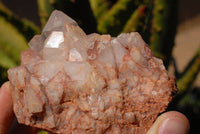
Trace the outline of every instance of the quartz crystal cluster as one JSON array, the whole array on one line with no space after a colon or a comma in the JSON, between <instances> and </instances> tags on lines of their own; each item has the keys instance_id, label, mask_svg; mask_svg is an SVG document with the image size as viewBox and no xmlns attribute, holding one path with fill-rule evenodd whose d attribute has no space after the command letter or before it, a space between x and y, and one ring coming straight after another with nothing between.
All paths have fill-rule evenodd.
<instances>
[{"instance_id":1,"label":"quartz crystal cluster","mask_svg":"<svg viewBox=\"0 0 200 134\"><path fill-rule=\"evenodd\" d=\"M60 11L54 11L50 17L49 20L43 30L41 35L35 35L29 43L30 49L21 53L21 65L17 67L8 70L9 79L12 87L12 94L14 106L14 111L19 123L21 123L47 130L53 133L64 134L122 134L142 134L146 133L159 113L164 111L176 90L174 78L169 76L161 60L153 56L152 52L137 32L127 33L123 33L116 37L112 37L109 35L101 35L94 33L87 35L82 30L75 21Z\"/></svg>"}]
</instances>

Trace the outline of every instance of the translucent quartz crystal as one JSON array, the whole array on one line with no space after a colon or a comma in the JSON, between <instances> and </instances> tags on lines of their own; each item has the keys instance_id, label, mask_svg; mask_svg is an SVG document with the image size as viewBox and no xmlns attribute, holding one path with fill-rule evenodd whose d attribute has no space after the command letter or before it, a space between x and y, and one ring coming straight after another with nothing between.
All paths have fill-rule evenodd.
<instances>
[{"instance_id":1,"label":"translucent quartz crystal","mask_svg":"<svg viewBox=\"0 0 200 134\"><path fill-rule=\"evenodd\" d=\"M44 47L42 51L43 57L46 60L66 60L68 56L68 48L65 47L64 40L64 35L62 31L53 31L44 42Z\"/></svg>"},{"instance_id":2,"label":"translucent quartz crystal","mask_svg":"<svg viewBox=\"0 0 200 134\"><path fill-rule=\"evenodd\" d=\"M29 45L32 50L38 51L42 50L44 46L44 42L45 38L43 36L39 35L36 35L30 40Z\"/></svg>"},{"instance_id":3,"label":"translucent quartz crystal","mask_svg":"<svg viewBox=\"0 0 200 134\"><path fill-rule=\"evenodd\" d=\"M54 31L65 31L65 25L68 24L78 26L78 24L72 19L68 16L66 15L62 12L55 10L57 11L52 12L51 16L50 16L49 20L42 31L42 33Z\"/></svg>"},{"instance_id":4,"label":"translucent quartz crystal","mask_svg":"<svg viewBox=\"0 0 200 134\"><path fill-rule=\"evenodd\" d=\"M12 94L15 114L19 122L31 126L47 130L53 133L70 134L83 134L87 133L94 134L119 134L123 133L136 134L145 134L156 118L158 114L164 111L176 91L175 80L168 75L161 60L155 57L148 46L137 32L127 33L123 33L114 38L109 35L100 35L95 33L86 35L76 22L60 11L54 11L50 17L40 36L36 34L29 43L30 49L21 53L21 65L17 67L8 70L8 74L12 89Z\"/></svg>"},{"instance_id":5,"label":"translucent quartz crystal","mask_svg":"<svg viewBox=\"0 0 200 134\"><path fill-rule=\"evenodd\" d=\"M44 44L46 45L43 47L50 48L59 48L62 42L63 44L64 40L64 37L63 32L58 31L60 32L54 31L54 33L53 31L45 41Z\"/></svg>"}]
</instances>

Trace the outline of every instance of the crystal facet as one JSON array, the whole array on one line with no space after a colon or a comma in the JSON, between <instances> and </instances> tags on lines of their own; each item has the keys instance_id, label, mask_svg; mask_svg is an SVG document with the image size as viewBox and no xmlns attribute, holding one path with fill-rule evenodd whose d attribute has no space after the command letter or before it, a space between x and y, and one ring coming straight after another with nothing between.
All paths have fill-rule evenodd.
<instances>
[{"instance_id":1,"label":"crystal facet","mask_svg":"<svg viewBox=\"0 0 200 134\"><path fill-rule=\"evenodd\" d=\"M61 43L65 42L64 41L64 37L63 32L59 32L55 31L54 32L53 31L45 41L44 44L45 42L45 46L43 47L50 48L59 48Z\"/></svg>"},{"instance_id":2,"label":"crystal facet","mask_svg":"<svg viewBox=\"0 0 200 134\"><path fill-rule=\"evenodd\" d=\"M153 122L157 117L159 113L163 112L172 98L176 90L175 82L173 77L169 76L161 60L155 57L148 46L137 32L127 33L123 33L116 37L112 37L109 35L101 35L94 33L87 36L75 21L60 11L54 11L50 17L49 20L43 30L41 35L36 35L29 43L30 49L21 53L21 65L17 67L8 70L8 75L12 88L12 94L15 114L19 122L31 126L47 130L53 133L66 134L74 133L77 134L85 133L96 134L115 134L119 133L144 134L151 126Z\"/></svg>"},{"instance_id":3,"label":"crystal facet","mask_svg":"<svg viewBox=\"0 0 200 134\"><path fill-rule=\"evenodd\" d=\"M78 24L72 19L68 16L62 12L57 10L53 11L49 19L49 20L42 31L42 33L54 31L65 31L65 25L68 24L77 26Z\"/></svg>"}]
</instances>

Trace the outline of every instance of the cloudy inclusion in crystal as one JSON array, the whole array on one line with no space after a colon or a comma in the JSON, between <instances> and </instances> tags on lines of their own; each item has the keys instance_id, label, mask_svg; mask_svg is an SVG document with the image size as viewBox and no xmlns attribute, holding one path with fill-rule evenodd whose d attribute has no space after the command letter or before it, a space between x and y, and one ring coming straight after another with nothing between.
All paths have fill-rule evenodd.
<instances>
[{"instance_id":1,"label":"cloudy inclusion in crystal","mask_svg":"<svg viewBox=\"0 0 200 134\"><path fill-rule=\"evenodd\" d=\"M69 57L69 61L82 61L83 60L82 57L78 51L74 48L70 50Z\"/></svg>"}]
</instances>

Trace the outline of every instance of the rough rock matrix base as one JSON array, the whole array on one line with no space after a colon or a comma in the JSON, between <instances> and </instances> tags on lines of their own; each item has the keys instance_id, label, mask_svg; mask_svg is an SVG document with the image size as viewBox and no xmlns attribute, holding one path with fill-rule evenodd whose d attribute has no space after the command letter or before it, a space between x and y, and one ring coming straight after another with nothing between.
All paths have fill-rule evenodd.
<instances>
[{"instance_id":1,"label":"rough rock matrix base","mask_svg":"<svg viewBox=\"0 0 200 134\"><path fill-rule=\"evenodd\" d=\"M168 75L161 60L154 57L150 49L145 43L141 37L137 32L128 33L124 33L115 38L108 35L100 35L95 33L87 35L82 31L75 21L70 18L60 11L54 11L52 14L41 35L35 35L29 43L30 49L21 53L21 66L9 69L8 73L12 88L12 94L14 105L14 111L19 122L20 123L47 130L54 133L77 134L144 134L149 129L159 113L164 111L176 90L175 82L173 78Z\"/></svg>"}]
</instances>

